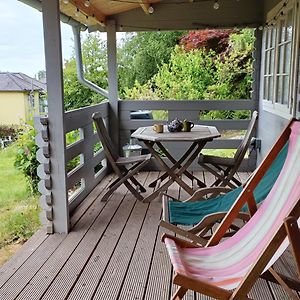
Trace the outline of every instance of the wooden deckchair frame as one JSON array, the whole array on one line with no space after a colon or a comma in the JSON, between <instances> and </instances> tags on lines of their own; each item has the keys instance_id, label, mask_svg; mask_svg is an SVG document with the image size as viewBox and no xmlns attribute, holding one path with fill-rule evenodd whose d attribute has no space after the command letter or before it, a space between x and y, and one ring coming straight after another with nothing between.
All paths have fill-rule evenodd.
<instances>
[{"instance_id":1,"label":"wooden deckchair frame","mask_svg":"<svg viewBox=\"0 0 300 300\"><path fill-rule=\"evenodd\" d=\"M241 143L236 151L233 159L223 158L217 163L213 161L213 156L211 161L209 160L210 156L201 156L198 162L200 165L202 167L211 173L217 178L211 186L228 186L234 188L242 184L235 176L236 173L242 162L249 147L258 116L258 112L254 111L251 118L247 131ZM207 157L207 161L201 161L202 157Z\"/></svg>"},{"instance_id":2,"label":"wooden deckchair frame","mask_svg":"<svg viewBox=\"0 0 300 300\"><path fill-rule=\"evenodd\" d=\"M193 244L198 244L204 246L207 244L209 236L207 238L206 233L211 230L214 225L221 220L226 216L227 212L223 212L213 213L206 216L198 223L189 229L183 229L169 222L169 208L168 206L169 198L171 198L175 201L180 201L166 194L162 194L162 201L163 211L162 220L160 220L159 226L163 227L173 232L177 235L179 235L189 239ZM209 199L203 197L208 194L219 195L231 191L231 189L226 187L210 187L206 188L202 188L196 191L193 195L183 202L189 202L205 200L205 201L209 200L214 201L214 199ZM244 222L249 221L249 214L241 212L237 215L236 219L240 220ZM232 235L241 228L235 225L236 224L231 224L230 228L230 232L226 233L226 237Z\"/></svg>"},{"instance_id":3,"label":"wooden deckchair frame","mask_svg":"<svg viewBox=\"0 0 300 300\"><path fill-rule=\"evenodd\" d=\"M263 251L261 256L255 262L238 287L233 292L202 281L199 285L199 281L175 272L175 274L173 282L180 286L173 296L172 300L179 300L183 298L188 289L196 291L217 299L238 300L250 299L247 295L256 281L260 277L265 278L265 274L261 274L271 259L286 237L288 236L292 246L299 274L300 274L300 259L299 250L300 246L296 242L296 238L293 234L299 234L299 228L294 225L300 216L300 198L298 202L288 215L284 222L275 234L270 242ZM212 246L218 244L225 235L231 224L238 214L243 205L247 203L252 216L257 209L253 194L254 189L279 152L288 140L290 133L290 126L294 120L291 120L265 159L257 170L253 175L251 180L247 183L245 188L235 203L211 238L208 242L205 247ZM291 290L291 288L300 291L300 283L275 272L271 267L268 271L278 283L282 285L292 299L300 299ZM196 247L191 243L173 236L165 234L162 238L168 237L175 241L179 246L190 247Z\"/></svg>"},{"instance_id":4,"label":"wooden deckchair frame","mask_svg":"<svg viewBox=\"0 0 300 300\"><path fill-rule=\"evenodd\" d=\"M137 199L142 201L144 199L140 192L146 192L145 188L133 177L139 171L149 162L151 158L150 154L146 155L142 155L125 158L126 157L119 157L117 150L114 146L109 136L102 117L100 113L97 112L92 115L92 117L95 123L98 134L105 152L107 158L113 170L118 177L109 187L109 189L106 193L102 198L102 201L107 201L113 192L123 183L129 190ZM129 168L125 167L129 164Z\"/></svg>"}]
</instances>

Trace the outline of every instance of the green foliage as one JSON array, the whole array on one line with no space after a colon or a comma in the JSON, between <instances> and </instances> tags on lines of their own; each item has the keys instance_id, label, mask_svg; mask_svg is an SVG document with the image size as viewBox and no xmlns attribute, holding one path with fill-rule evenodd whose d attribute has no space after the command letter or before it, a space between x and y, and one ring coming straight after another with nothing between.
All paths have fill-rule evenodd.
<instances>
[{"instance_id":1,"label":"green foliage","mask_svg":"<svg viewBox=\"0 0 300 300\"><path fill-rule=\"evenodd\" d=\"M94 34L90 34L83 42L82 47L82 53L84 69L84 75L86 79L105 89L107 88L107 66L106 43L101 40L99 32ZM70 110L94 104L99 103L104 99L102 96L86 87L85 87L79 82L77 78L75 57L74 56L70 59L65 61L64 72L64 97L66 110Z\"/></svg>"},{"instance_id":2,"label":"green foliage","mask_svg":"<svg viewBox=\"0 0 300 300\"><path fill-rule=\"evenodd\" d=\"M231 33L229 39L226 43L223 40L222 35L210 34L200 35L201 39L198 38L196 45L202 44L204 49L193 49L193 47L188 47L188 51L177 45L171 55L169 63L165 63L159 67L158 73L151 78L147 83L143 84L136 82L132 88L125 89L125 97L131 99L156 99L195 100L207 99L211 100L236 99L250 99L252 82L252 66L253 60L252 55L254 40L253 30L246 29L239 32ZM249 111L228 111L218 111L202 112L202 117L208 119L229 119L236 118L241 119L249 117ZM228 49L218 54L213 51L208 49L206 40L209 38L215 40L216 37L225 44L229 43ZM194 43L190 36L188 36L189 43Z\"/></svg>"},{"instance_id":3,"label":"green foliage","mask_svg":"<svg viewBox=\"0 0 300 300\"><path fill-rule=\"evenodd\" d=\"M66 145L70 145L74 143L80 139L80 133L78 129L71 132L68 132L66 135ZM77 166L79 165L80 161L80 160L79 156L77 156L71 160L67 162L67 172L68 172L72 170Z\"/></svg>"},{"instance_id":4,"label":"green foliage","mask_svg":"<svg viewBox=\"0 0 300 300\"><path fill-rule=\"evenodd\" d=\"M37 175L37 168L39 163L36 158L36 153L38 148L35 142L35 136L36 134L34 128L30 125L23 126L23 130L16 142L17 153L15 159L15 167L22 172L25 176L29 189L32 194L36 194L38 192L37 187L39 181L39 177Z\"/></svg>"},{"instance_id":5,"label":"green foliage","mask_svg":"<svg viewBox=\"0 0 300 300\"><path fill-rule=\"evenodd\" d=\"M161 65L168 62L175 46L184 32L180 31L170 31L162 32L139 32L135 34L127 34L121 45L118 54L119 63L118 67L119 79L119 89L120 95L124 95L125 89L134 87L136 81L142 85L146 84L158 71Z\"/></svg>"},{"instance_id":6,"label":"green foliage","mask_svg":"<svg viewBox=\"0 0 300 300\"><path fill-rule=\"evenodd\" d=\"M15 154L17 150L15 144L14 144L0 151L0 167L1 171L0 182L1 189L0 190L0 248L5 245L17 240L21 241L25 240L34 233L39 226L39 217L38 219L39 209L37 197L29 197L25 178L23 174L14 167Z\"/></svg>"},{"instance_id":7,"label":"green foliage","mask_svg":"<svg viewBox=\"0 0 300 300\"><path fill-rule=\"evenodd\" d=\"M188 52L184 51L181 47L177 46L171 56L169 64L164 64L160 69L157 75L154 75L153 84L156 88L157 93L161 99L189 100L200 99L204 99L204 93L209 85L213 84L215 71L214 52L210 51L206 52L202 50L193 50Z\"/></svg>"}]
</instances>

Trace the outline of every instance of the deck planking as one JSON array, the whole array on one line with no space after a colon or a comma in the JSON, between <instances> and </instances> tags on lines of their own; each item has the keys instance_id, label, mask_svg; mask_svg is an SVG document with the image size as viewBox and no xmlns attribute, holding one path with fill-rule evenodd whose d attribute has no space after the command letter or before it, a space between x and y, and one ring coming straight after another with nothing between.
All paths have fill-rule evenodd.
<instances>
[{"instance_id":1,"label":"deck planking","mask_svg":"<svg viewBox=\"0 0 300 300\"><path fill-rule=\"evenodd\" d=\"M161 205L158 199L148 203L138 202L122 185L106 203L100 201L105 189L114 177L108 175L87 197L74 213L71 219L73 230L67 235L54 234L49 236L42 230L38 231L21 249L17 254L0 269L0 300L21 299L110 299L136 299L140 300L161 299L169 300L176 287L172 283L172 267L164 245L161 241L161 236L165 231L157 226L161 216ZM259 279L249 294L250 298L262 300L272 299L276 300L289 298L280 286ZM276 269L291 275L296 278L297 274L294 267L294 262L288 250L280 261L276 265ZM158 172L143 172L138 175L138 179L147 188L149 183L159 176ZM175 197L185 198L189 196L174 183L168 189L168 193ZM189 291L184 300L208 300L212 298ZM212 176L206 173L200 172L195 174L207 183L214 181ZM240 178L246 179L247 174L240 173ZM184 175L183 179L189 184L193 184ZM152 190L148 188L148 194Z\"/></svg>"}]
</instances>

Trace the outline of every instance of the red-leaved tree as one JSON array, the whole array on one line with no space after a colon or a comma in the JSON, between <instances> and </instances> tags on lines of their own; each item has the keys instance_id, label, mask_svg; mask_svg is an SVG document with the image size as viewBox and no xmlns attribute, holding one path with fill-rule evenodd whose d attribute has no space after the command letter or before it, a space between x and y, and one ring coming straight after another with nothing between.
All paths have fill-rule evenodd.
<instances>
[{"instance_id":1,"label":"red-leaved tree","mask_svg":"<svg viewBox=\"0 0 300 300\"><path fill-rule=\"evenodd\" d=\"M219 54L226 52L228 50L229 42L229 37L233 30L225 30L209 29L201 30L191 31L180 39L180 45L182 45L186 51L194 49L200 49L213 50Z\"/></svg>"}]
</instances>

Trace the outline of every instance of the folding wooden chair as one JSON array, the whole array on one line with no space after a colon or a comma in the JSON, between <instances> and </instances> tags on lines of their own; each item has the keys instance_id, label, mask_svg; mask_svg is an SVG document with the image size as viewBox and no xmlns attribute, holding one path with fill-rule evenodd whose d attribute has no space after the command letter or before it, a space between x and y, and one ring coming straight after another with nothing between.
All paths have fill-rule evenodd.
<instances>
[{"instance_id":1,"label":"folding wooden chair","mask_svg":"<svg viewBox=\"0 0 300 300\"><path fill-rule=\"evenodd\" d=\"M178 234L188 238L195 243L199 243L198 235L200 235L201 246L203 243L203 237L208 237L206 233L214 227L216 222L220 222L225 216L244 189L240 186L232 190L227 187L218 187L202 188L195 192L193 196L184 201L179 201L168 195L163 195L163 218L159 225ZM254 194L255 202L258 204L265 200L275 183L281 171L287 156L288 143L286 143L274 160L254 190ZM245 204L241 211L237 217L238 220L242 220L243 222L237 221L236 224L231 226L230 235L234 234L240 227L243 223L249 219L248 208ZM193 226L187 230L183 230L175 225ZM205 196L218 193L218 197L209 198L205 198Z\"/></svg>"},{"instance_id":2,"label":"folding wooden chair","mask_svg":"<svg viewBox=\"0 0 300 300\"><path fill-rule=\"evenodd\" d=\"M120 185L124 183L129 190L139 201L144 199L140 193L146 191L144 187L134 178L134 175L144 167L148 163L151 158L151 154L145 155L134 156L126 158L124 157L119 157L117 149L113 145L106 128L102 117L100 113L96 111L92 117L95 123L98 134L105 152L107 158L113 170L118 177L109 187L109 189L106 194L102 197L102 201L107 201L111 195ZM129 166L128 168L125 166Z\"/></svg>"},{"instance_id":3,"label":"folding wooden chair","mask_svg":"<svg viewBox=\"0 0 300 300\"><path fill-rule=\"evenodd\" d=\"M261 277L279 283L292 300L300 299L293 290L300 291L300 282L276 272L272 267L278 258L283 254L290 242L294 250L296 263L299 271L299 230L297 225L300 221L300 122L292 121L286 129L259 168L247 183L243 191L205 247L196 246L186 241L170 235L163 235L163 241L166 245L175 273L173 282L180 287L171 299L178 300L183 298L188 288L216 299L228 299L232 300L249 299L248 294L257 279ZM275 184L263 203L257 208L254 198L253 191L276 156L289 139L287 158ZM250 220L234 235L226 239L222 239L233 221L244 204L248 205L251 216Z\"/></svg>"},{"instance_id":4,"label":"folding wooden chair","mask_svg":"<svg viewBox=\"0 0 300 300\"><path fill-rule=\"evenodd\" d=\"M216 156L208 155L202 155L201 153L198 162L203 168L211 173L217 177L216 181L210 186L228 186L234 188L242 184L235 176L236 173L242 162L249 147L254 131L258 115L257 111L254 111L251 119L246 133L233 158L220 157Z\"/></svg>"}]
</instances>

